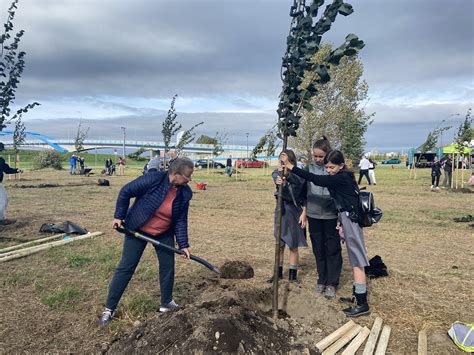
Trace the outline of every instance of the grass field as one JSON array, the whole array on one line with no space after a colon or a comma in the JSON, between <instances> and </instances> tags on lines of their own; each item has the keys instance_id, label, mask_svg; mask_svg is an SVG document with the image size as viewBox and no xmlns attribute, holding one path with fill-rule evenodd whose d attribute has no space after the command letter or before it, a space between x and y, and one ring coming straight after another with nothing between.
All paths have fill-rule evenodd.
<instances>
[{"instance_id":1,"label":"grass field","mask_svg":"<svg viewBox=\"0 0 474 355\"><path fill-rule=\"evenodd\" d=\"M0 353L75 352L85 353L100 352L104 345L132 330L134 322L155 316L159 301L159 289L156 279L156 261L151 248L147 249L119 307L119 318L106 330L97 329L95 322L102 308L113 271L120 257L122 236L110 229L117 193L122 186L140 173L138 167L126 171L126 176L110 177L111 187L95 186L97 177L70 176L66 171L28 171L18 180L3 180L10 198L8 217L19 219L15 225L0 227L0 248L46 236L38 231L42 223L71 220L91 231L104 231L103 236L72 243L21 259L0 264ZM473 213L474 209L474 194L443 191L436 193L429 190L429 171L420 169L417 180L410 180L406 168L381 167L376 170L378 184L370 188L384 213L382 221L376 226L365 229L369 257L381 255L391 274L386 278L371 280L369 284L371 315L357 320L361 324L370 326L377 315L393 328L388 350L392 353L415 352L418 330L427 329L430 343L445 342L445 347L429 348L430 353L456 352L444 334L455 320L470 322L474 321L474 229L467 223L454 223L453 218ZM232 281L248 289L260 289L268 287L263 281L272 272L274 189L268 170L248 169L231 178L219 172L195 172L191 186L195 192L190 208L189 227L192 252L218 265L227 260L245 260L252 264L256 274L252 280ZM212 288L216 278L199 265L178 259L174 297L178 302L191 303L206 288ZM309 247L301 250L301 288L311 297L319 297L311 291L316 281L315 262ZM344 267L340 295L350 293L352 281L344 248ZM37 185L46 183L61 185L53 188L19 188L18 185ZM335 299L327 302L336 314L343 308ZM208 190L195 190L195 182L208 181ZM305 313L318 312L306 308Z\"/></svg>"}]
</instances>

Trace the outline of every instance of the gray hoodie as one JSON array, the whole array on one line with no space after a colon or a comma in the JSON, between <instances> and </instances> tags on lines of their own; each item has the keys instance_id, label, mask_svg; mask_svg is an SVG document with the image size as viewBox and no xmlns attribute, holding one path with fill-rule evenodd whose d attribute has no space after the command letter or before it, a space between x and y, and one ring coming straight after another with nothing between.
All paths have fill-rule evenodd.
<instances>
[{"instance_id":1,"label":"gray hoodie","mask_svg":"<svg viewBox=\"0 0 474 355\"><path fill-rule=\"evenodd\" d=\"M328 189L324 187L314 185L310 182L307 182L307 216L312 218L319 219L337 219L337 209L334 200L330 196ZM313 163L311 163L308 167L309 172L318 175L327 175L324 166L319 166Z\"/></svg>"}]
</instances>

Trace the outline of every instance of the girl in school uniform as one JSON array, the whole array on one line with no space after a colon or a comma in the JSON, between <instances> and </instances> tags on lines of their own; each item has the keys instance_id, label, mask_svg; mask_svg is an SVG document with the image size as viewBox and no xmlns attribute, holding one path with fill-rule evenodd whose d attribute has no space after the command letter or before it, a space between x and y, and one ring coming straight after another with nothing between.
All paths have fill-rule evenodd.
<instances>
[{"instance_id":1,"label":"girl in school uniform","mask_svg":"<svg viewBox=\"0 0 474 355\"><path fill-rule=\"evenodd\" d=\"M290 282L297 282L297 272L299 265L299 247L307 247L305 233L306 221L300 219L302 212L302 208L306 202L306 197L305 180L288 171L282 178L283 167L281 167L272 173L272 177L277 188L277 192L275 192L275 197L278 197L278 189L279 185L283 184L282 201L282 214L281 229L280 252L279 279L283 278L283 262L285 245L289 247L289 269L288 278ZM297 164L296 156L292 150L284 150L283 153L293 165ZM276 207L274 217L274 230L275 238L278 238L277 231L277 225L278 211ZM269 283L273 282L273 276L266 281Z\"/></svg>"},{"instance_id":2,"label":"girl in school uniform","mask_svg":"<svg viewBox=\"0 0 474 355\"><path fill-rule=\"evenodd\" d=\"M339 221L342 227L346 243L350 264L353 270L354 279L353 294L356 301L349 307L342 311L349 317L355 317L369 313L369 306L367 300L367 290L366 277L364 267L369 265L362 229L357 222L358 204L357 186L353 172L345 164L345 160L343 154L337 150L333 150L327 154L324 161L326 170L329 175L316 175L298 168L290 161L285 153L281 154L280 159L283 165L293 173L311 182L316 185L326 187L336 203ZM344 302L350 302L352 298L340 298Z\"/></svg>"}]
</instances>

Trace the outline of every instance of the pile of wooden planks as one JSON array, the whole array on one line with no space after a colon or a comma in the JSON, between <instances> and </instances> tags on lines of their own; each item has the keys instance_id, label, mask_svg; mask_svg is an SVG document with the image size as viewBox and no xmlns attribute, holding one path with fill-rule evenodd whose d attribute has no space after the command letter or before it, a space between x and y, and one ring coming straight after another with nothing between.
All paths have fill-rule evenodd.
<instances>
[{"instance_id":1,"label":"pile of wooden planks","mask_svg":"<svg viewBox=\"0 0 474 355\"><path fill-rule=\"evenodd\" d=\"M45 250L79 240L87 239L104 234L102 232L93 232L95 233L90 233L73 237L69 237L66 239L61 239L67 236L64 234L59 234L48 237L2 249L0 249L0 262L4 262L20 258Z\"/></svg>"},{"instance_id":2,"label":"pile of wooden planks","mask_svg":"<svg viewBox=\"0 0 474 355\"><path fill-rule=\"evenodd\" d=\"M382 319L377 317L374 322L372 329L370 330L366 327L362 327L351 320L317 343L316 346L323 355L332 355L336 353L346 346L346 347L342 352L343 355L355 354L367 338L367 341L362 355L370 355L374 354L379 355L385 354L390 336L391 329L387 324L382 328Z\"/></svg>"}]
</instances>

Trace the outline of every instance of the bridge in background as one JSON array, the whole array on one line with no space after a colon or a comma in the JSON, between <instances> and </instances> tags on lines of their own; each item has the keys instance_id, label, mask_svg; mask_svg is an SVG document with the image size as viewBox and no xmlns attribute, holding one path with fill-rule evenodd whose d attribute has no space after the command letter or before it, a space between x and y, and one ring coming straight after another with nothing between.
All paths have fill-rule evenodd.
<instances>
[{"instance_id":1,"label":"bridge in background","mask_svg":"<svg viewBox=\"0 0 474 355\"><path fill-rule=\"evenodd\" d=\"M150 151L157 150L164 150L165 146L163 142L149 141L119 140L87 139L82 143L83 147L86 151L102 149L127 149L138 149L143 148ZM34 132L25 132L27 138L21 146L27 148L54 149L62 153L76 152L74 139L58 139ZM252 147L233 145L223 145L224 152L222 155L232 154L236 157L244 157L251 153ZM191 144L182 149L183 152L198 154L212 154L214 147L213 145L195 144ZM14 131L0 131L0 137L5 137L13 136ZM13 141L3 141L7 147L12 146Z\"/></svg>"}]
</instances>

